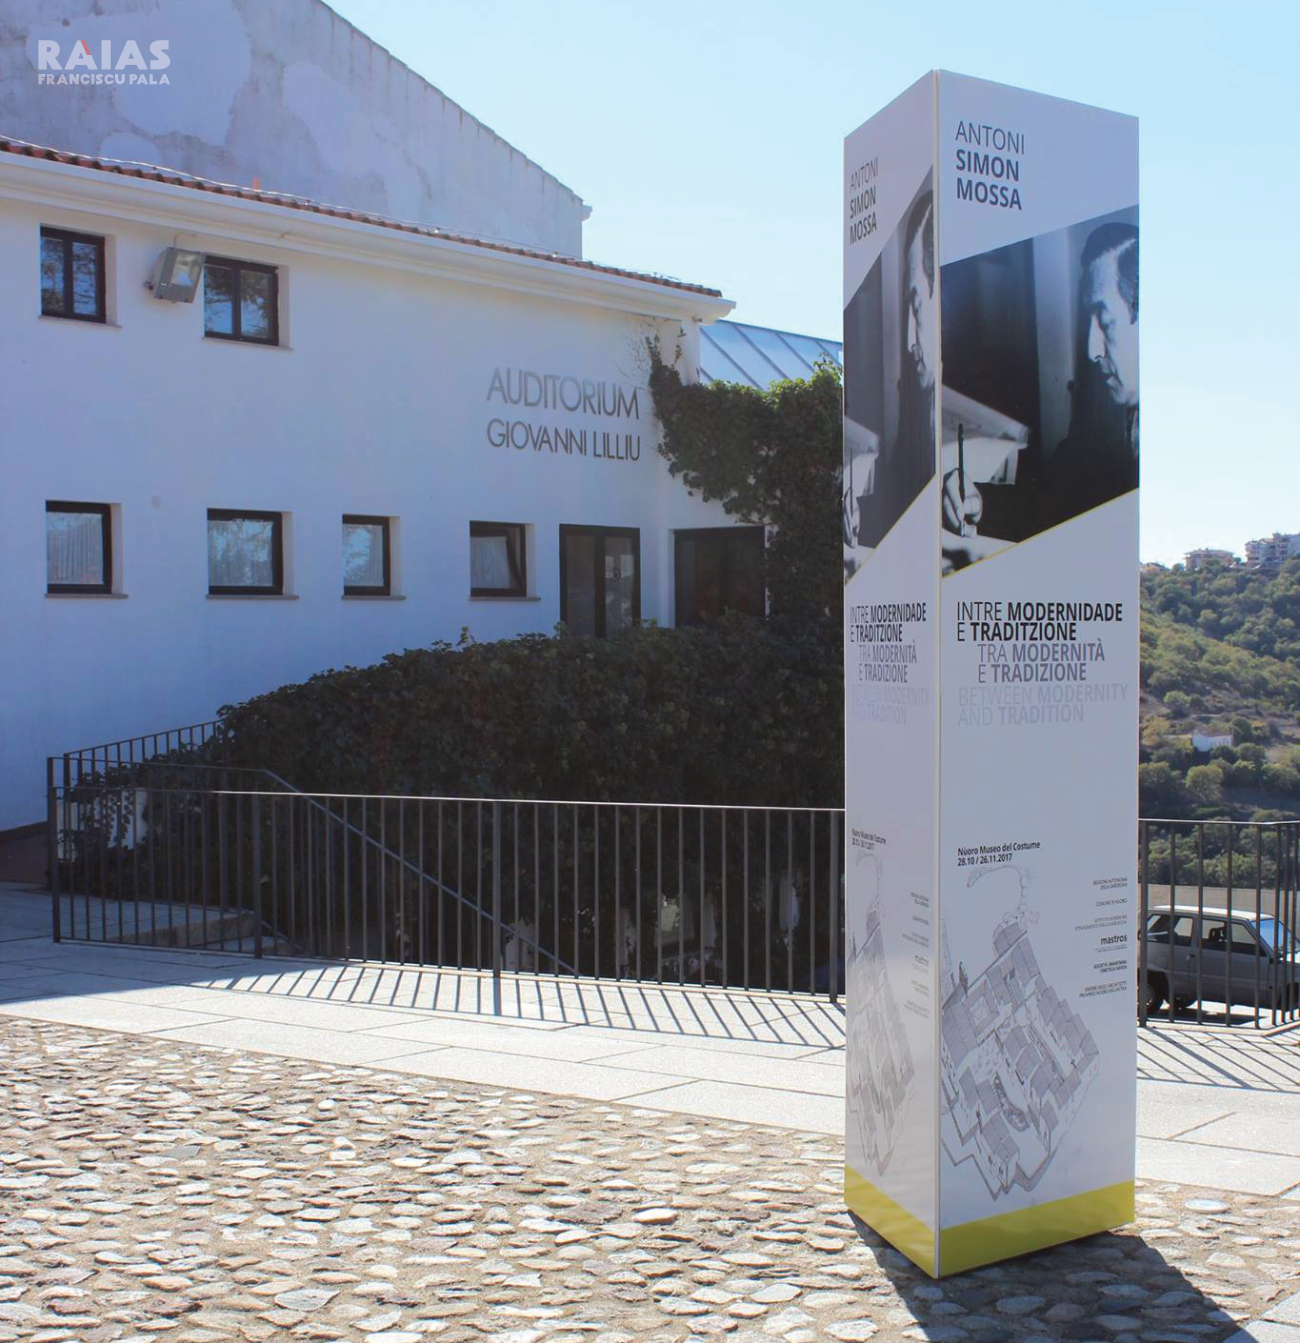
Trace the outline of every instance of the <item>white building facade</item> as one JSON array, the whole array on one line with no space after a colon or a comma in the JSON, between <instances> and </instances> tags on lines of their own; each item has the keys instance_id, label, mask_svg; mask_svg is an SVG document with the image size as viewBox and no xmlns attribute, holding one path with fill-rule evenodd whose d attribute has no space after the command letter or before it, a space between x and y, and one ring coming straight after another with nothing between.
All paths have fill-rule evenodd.
<instances>
[{"instance_id":1,"label":"white building facade","mask_svg":"<svg viewBox=\"0 0 1300 1343\"><path fill-rule=\"evenodd\" d=\"M1268 571L1276 571L1290 559L1300 555L1300 534L1285 534L1276 532L1270 537L1247 541L1245 545L1246 565Z\"/></svg>"},{"instance_id":2,"label":"white building facade","mask_svg":"<svg viewBox=\"0 0 1300 1343\"><path fill-rule=\"evenodd\" d=\"M675 624L696 599L679 570L693 537L715 538L731 521L669 476L647 387L649 340L696 377L700 329L732 306L713 290L344 211L329 212L252 187L218 189L180 173L136 169L0 140L0 345L4 484L0 491L0 603L7 637L0 705L0 833L42 819L45 756L209 718L222 706L313 674L469 632L479 641L551 629L561 620L588 634L610 633L639 618ZM192 302L163 301L149 285L169 248L205 260Z\"/></svg>"}]
</instances>

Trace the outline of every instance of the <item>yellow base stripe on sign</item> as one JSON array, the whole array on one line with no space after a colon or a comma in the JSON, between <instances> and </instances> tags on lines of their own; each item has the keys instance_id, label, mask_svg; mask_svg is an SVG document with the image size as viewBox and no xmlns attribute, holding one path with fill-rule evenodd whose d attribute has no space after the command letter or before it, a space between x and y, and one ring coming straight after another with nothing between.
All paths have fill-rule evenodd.
<instances>
[{"instance_id":1,"label":"yellow base stripe on sign","mask_svg":"<svg viewBox=\"0 0 1300 1343\"><path fill-rule=\"evenodd\" d=\"M850 1167L845 1165L845 1201L849 1209L892 1245L928 1274L935 1276L934 1252L935 1238L933 1229L898 1204Z\"/></svg>"},{"instance_id":2,"label":"yellow base stripe on sign","mask_svg":"<svg viewBox=\"0 0 1300 1343\"><path fill-rule=\"evenodd\" d=\"M1028 1208L987 1217L939 1231L939 1269L943 1276L992 1263L1120 1226L1135 1219L1134 1184L1132 1180Z\"/></svg>"},{"instance_id":3,"label":"yellow base stripe on sign","mask_svg":"<svg viewBox=\"0 0 1300 1343\"><path fill-rule=\"evenodd\" d=\"M1025 1209L999 1214L939 1231L939 1263L936 1270L934 1254L935 1238L933 1230L846 1164L845 1171L845 1201L850 1210L930 1276L946 1276L1112 1229L1132 1221L1135 1215L1134 1184L1131 1180Z\"/></svg>"}]
</instances>

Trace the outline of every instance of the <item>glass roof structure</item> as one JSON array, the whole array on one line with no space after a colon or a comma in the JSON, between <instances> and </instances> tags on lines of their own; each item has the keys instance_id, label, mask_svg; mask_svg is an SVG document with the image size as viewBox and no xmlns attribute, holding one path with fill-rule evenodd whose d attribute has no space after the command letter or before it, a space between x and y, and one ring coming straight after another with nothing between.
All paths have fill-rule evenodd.
<instances>
[{"instance_id":1,"label":"glass roof structure","mask_svg":"<svg viewBox=\"0 0 1300 1343\"><path fill-rule=\"evenodd\" d=\"M763 390L778 380L809 377L819 359L830 359L842 365L842 343L731 321L719 321L700 327L700 375L703 382L722 381L743 383Z\"/></svg>"}]
</instances>

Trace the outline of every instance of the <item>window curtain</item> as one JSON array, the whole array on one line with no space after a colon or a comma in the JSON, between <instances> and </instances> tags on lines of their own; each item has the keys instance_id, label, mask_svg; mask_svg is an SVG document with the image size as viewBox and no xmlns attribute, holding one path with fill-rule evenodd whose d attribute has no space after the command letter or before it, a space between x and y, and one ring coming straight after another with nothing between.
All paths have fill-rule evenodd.
<instances>
[{"instance_id":1,"label":"window curtain","mask_svg":"<svg viewBox=\"0 0 1300 1343\"><path fill-rule=\"evenodd\" d=\"M96 585L104 583L107 577L103 572L103 518L97 513L48 513L47 518L47 563L48 583L52 585Z\"/></svg>"},{"instance_id":2,"label":"window curtain","mask_svg":"<svg viewBox=\"0 0 1300 1343\"><path fill-rule=\"evenodd\" d=\"M511 560L508 538L504 536L473 536L471 540L472 586L476 588L509 590L517 586L517 580Z\"/></svg>"}]
</instances>

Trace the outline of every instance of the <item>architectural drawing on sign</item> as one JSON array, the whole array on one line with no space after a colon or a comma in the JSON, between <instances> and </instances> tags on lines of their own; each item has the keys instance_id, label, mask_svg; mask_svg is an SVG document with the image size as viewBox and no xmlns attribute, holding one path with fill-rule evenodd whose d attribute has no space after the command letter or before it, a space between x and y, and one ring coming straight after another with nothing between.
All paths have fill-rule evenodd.
<instances>
[{"instance_id":1,"label":"architectural drawing on sign","mask_svg":"<svg viewBox=\"0 0 1300 1343\"><path fill-rule=\"evenodd\" d=\"M856 1118L859 1151L880 1175L888 1168L902 1125L902 1118L912 1091L914 1066L902 1019L890 982L883 936L880 859L875 853L854 849L855 864L871 861L876 868L876 888L862 927L850 930L846 972L846 994L854 1005L857 1027L864 1038L848 1051L849 1114Z\"/></svg>"},{"instance_id":2,"label":"architectural drawing on sign","mask_svg":"<svg viewBox=\"0 0 1300 1343\"><path fill-rule=\"evenodd\" d=\"M1004 867L971 876L968 886L995 876L1012 877L1022 890L1019 908L999 921L992 938L993 960L974 980L962 964L945 978L942 1028L943 1144L951 1162L973 1161L992 1197L1000 1197L1016 1186L1032 1191L1051 1163L1098 1069L1098 1046L1076 1012L1044 981L1028 934L1022 876L1017 868Z\"/></svg>"}]
</instances>

